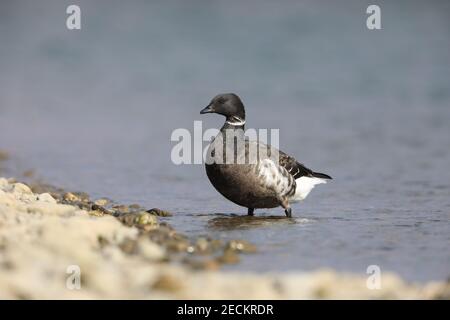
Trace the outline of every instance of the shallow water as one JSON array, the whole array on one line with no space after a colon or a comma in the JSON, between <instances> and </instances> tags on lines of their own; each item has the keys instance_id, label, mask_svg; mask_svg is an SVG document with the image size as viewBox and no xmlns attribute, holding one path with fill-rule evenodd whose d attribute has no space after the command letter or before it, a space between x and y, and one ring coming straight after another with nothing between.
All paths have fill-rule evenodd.
<instances>
[{"instance_id":1,"label":"shallow water","mask_svg":"<svg viewBox=\"0 0 450 320\"><path fill-rule=\"evenodd\" d=\"M259 253L245 257L241 263L228 269L263 271L309 270L325 267L365 274L367 266L374 264L414 281L444 279L450 276L450 75L450 4L445 1L411 1L381 2L383 30L369 32L365 27L365 1L284 2L280 4L253 1L164 3L80 1L82 12L82 31L65 30L65 6L58 1L18 1L0 3L0 147L13 154L14 174L33 167L45 181L70 189L86 191L94 197L106 196L121 202L163 208L176 213L169 221L178 229L192 235L208 234L219 238L242 238L259 245ZM257 210L255 219L245 217L246 210L223 199L210 185L202 165L172 165L170 135L175 128L193 129L193 120L204 120L204 128L220 127L224 119L210 115L200 116L199 112L215 93L233 91L241 95L247 107L247 128L280 128L281 148L311 168L334 176L332 183L318 186L304 202L293 206L294 220L284 219L283 209Z\"/></svg>"}]
</instances>

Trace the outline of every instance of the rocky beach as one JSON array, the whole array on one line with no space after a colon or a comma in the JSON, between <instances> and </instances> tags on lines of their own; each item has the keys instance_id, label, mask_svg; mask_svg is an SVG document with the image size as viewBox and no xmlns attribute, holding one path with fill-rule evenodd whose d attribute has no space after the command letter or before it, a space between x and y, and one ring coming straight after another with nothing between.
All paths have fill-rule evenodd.
<instances>
[{"instance_id":1,"label":"rocky beach","mask_svg":"<svg viewBox=\"0 0 450 320\"><path fill-rule=\"evenodd\" d=\"M0 299L318 299L450 299L450 284L446 282L431 282L424 284L407 283L395 274L383 273L380 289L368 290L366 277L326 269L309 272L270 273L230 272L221 271L221 265L239 263L240 259L258 250L257 245L238 239L225 242L217 239L194 237L179 233L170 226L171 213L155 208L147 210L137 205L122 205L105 198L91 200L87 194L70 192L43 184L35 183L25 184L10 178L0 178ZM73 270L78 270L79 286L74 286Z\"/></svg>"}]
</instances>

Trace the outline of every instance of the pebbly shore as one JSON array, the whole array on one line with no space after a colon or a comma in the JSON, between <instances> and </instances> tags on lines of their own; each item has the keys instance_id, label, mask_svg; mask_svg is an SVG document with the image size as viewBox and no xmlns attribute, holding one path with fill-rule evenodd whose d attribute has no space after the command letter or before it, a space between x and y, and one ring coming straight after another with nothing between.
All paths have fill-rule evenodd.
<instances>
[{"instance_id":1,"label":"pebbly shore","mask_svg":"<svg viewBox=\"0 0 450 320\"><path fill-rule=\"evenodd\" d=\"M263 274L219 271L222 264L238 263L242 255L254 253L257 249L255 245L239 239L226 242L207 238L193 238L179 233L163 221L170 213L156 208L147 210L138 205L124 206L107 199L91 200L87 194L69 192L42 184L28 185L12 179L0 178L0 299L241 299L374 299L450 299L450 284L446 282L432 282L425 284L413 284L405 282L395 274L383 273L380 289L370 290L367 286L367 277L326 270L276 274Z\"/></svg>"}]
</instances>

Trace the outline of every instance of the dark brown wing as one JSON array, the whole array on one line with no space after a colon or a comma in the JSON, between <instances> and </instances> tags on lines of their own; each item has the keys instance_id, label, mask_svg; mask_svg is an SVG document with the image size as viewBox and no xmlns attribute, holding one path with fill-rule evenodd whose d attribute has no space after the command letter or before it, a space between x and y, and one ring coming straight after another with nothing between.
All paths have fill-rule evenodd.
<instances>
[{"instance_id":1,"label":"dark brown wing","mask_svg":"<svg viewBox=\"0 0 450 320\"><path fill-rule=\"evenodd\" d=\"M283 167L296 179L297 179L303 176L307 176L312 177L314 176L314 172L310 169L306 167L302 164L298 162L292 157L288 155L281 151L279 151L279 164Z\"/></svg>"},{"instance_id":2,"label":"dark brown wing","mask_svg":"<svg viewBox=\"0 0 450 320\"><path fill-rule=\"evenodd\" d=\"M321 173L315 172L300 163L294 158L281 151L269 145L265 144L261 142L250 141L246 138L246 152L248 152L248 148L249 144L253 143L260 147L268 148L267 153L270 158L276 152L278 152L279 158L278 156L279 165L283 167L296 179L297 179L303 176L320 178L327 179L333 179L329 175Z\"/></svg>"}]
</instances>

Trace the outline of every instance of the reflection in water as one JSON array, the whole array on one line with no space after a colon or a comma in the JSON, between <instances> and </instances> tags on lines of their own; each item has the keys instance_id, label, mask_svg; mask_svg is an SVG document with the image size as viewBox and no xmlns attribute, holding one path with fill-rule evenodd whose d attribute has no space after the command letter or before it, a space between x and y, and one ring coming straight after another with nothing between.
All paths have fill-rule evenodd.
<instances>
[{"instance_id":1,"label":"reflection in water","mask_svg":"<svg viewBox=\"0 0 450 320\"><path fill-rule=\"evenodd\" d=\"M303 219L287 218L284 216L251 216L243 215L227 214L217 213L216 216L208 221L208 228L215 230L226 230L245 229L274 226L274 224L279 225L287 225L301 223L305 223L309 221L307 219Z\"/></svg>"}]
</instances>

